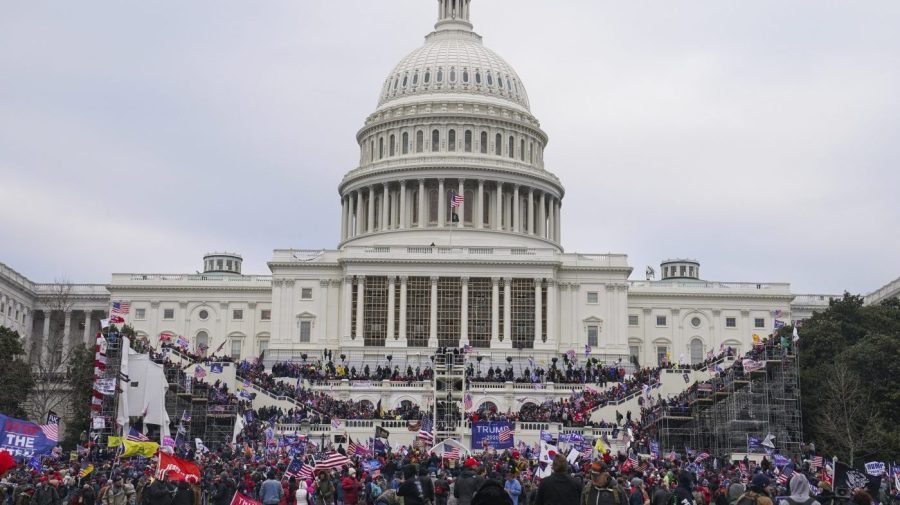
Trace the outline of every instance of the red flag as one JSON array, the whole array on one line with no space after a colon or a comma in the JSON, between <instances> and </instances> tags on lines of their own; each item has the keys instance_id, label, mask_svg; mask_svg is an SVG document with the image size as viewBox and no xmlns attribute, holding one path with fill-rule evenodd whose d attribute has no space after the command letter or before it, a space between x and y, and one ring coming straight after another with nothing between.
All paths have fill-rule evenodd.
<instances>
[{"instance_id":1,"label":"red flag","mask_svg":"<svg viewBox=\"0 0 900 505\"><path fill-rule=\"evenodd\" d=\"M261 502L254 500L239 492L236 492L232 500L230 505L262 505Z\"/></svg>"},{"instance_id":2,"label":"red flag","mask_svg":"<svg viewBox=\"0 0 900 505\"><path fill-rule=\"evenodd\" d=\"M178 481L186 480L191 481L200 482L200 472L198 466L190 461L184 460L160 451L159 454L159 465L156 477L161 480Z\"/></svg>"},{"instance_id":3,"label":"red flag","mask_svg":"<svg viewBox=\"0 0 900 505\"><path fill-rule=\"evenodd\" d=\"M9 452L5 451L0 451L0 476L2 476L8 471L16 467L17 465L15 460Z\"/></svg>"}]
</instances>

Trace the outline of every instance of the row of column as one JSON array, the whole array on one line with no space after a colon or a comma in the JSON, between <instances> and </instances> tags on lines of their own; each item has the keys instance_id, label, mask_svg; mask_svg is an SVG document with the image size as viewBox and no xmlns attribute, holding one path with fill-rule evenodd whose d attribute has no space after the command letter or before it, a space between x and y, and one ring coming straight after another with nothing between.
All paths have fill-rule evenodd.
<instances>
[{"instance_id":1,"label":"row of column","mask_svg":"<svg viewBox=\"0 0 900 505\"><path fill-rule=\"evenodd\" d=\"M504 278L492 277L491 312L491 348L511 348L511 314L512 278ZM407 276L388 276L387 315L387 346L407 346ZM557 299L556 282L552 279L535 278L534 283L534 320L535 327L534 346L538 348L544 344L542 309L543 286L547 287L547 312L546 343L555 342ZM344 309L342 326L349 333L351 327L352 293L353 282L357 283L355 315L356 322L354 339L361 343L365 335L365 276L349 276L345 278L344 293ZM430 289L430 304L429 347L438 347L437 329L438 313L438 277L432 275ZM461 277L460 329L460 346L469 344L468 327L468 277ZM398 279L400 284L399 309L399 338L395 340L395 292ZM499 313L499 300L501 287L504 295L503 315ZM502 342L499 330L500 316L503 320L503 329Z\"/></svg>"},{"instance_id":2,"label":"row of column","mask_svg":"<svg viewBox=\"0 0 900 505\"><path fill-rule=\"evenodd\" d=\"M455 184L449 184L442 178L426 184L426 179L420 179L410 184L404 180L394 183L382 183L351 191L342 197L341 240L381 231L421 228L472 227L479 229L490 228L541 237L558 243L561 239L560 220L561 201L557 196L533 187L525 187L517 184L491 183L486 186L485 180L477 180L477 186L467 185L465 179L455 179ZM460 219L455 223L448 223L449 213L454 202L447 201L447 191L452 189L456 195L465 195L467 190L474 190L475 202L469 202L464 199L455 208ZM435 226L430 224L431 190L437 189L437 218ZM466 205L474 205L472 222L466 223ZM485 223L485 205L490 205L488 223ZM380 204L376 221L376 201Z\"/></svg>"},{"instance_id":3,"label":"row of column","mask_svg":"<svg viewBox=\"0 0 900 505\"><path fill-rule=\"evenodd\" d=\"M61 345L67 348L71 348L80 343L93 343L92 332L94 318L93 311L80 311L70 310L63 313L63 317L64 325L61 340L50 339L50 325L53 311L38 311L43 313L43 321L41 334L32 336L31 341L26 340L26 346L30 346L32 342L39 339L43 344L45 355L63 350L57 347ZM82 338L80 342L77 338L77 332L73 332L72 329L75 312L83 312L84 316L84 325Z\"/></svg>"}]
</instances>

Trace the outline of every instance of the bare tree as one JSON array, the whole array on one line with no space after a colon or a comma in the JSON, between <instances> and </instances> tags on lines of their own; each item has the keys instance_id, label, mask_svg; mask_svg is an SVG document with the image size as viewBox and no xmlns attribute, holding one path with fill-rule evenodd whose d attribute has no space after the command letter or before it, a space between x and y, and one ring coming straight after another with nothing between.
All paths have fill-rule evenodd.
<instances>
[{"instance_id":1,"label":"bare tree","mask_svg":"<svg viewBox=\"0 0 900 505\"><path fill-rule=\"evenodd\" d=\"M65 417L71 407L72 386L67 380L69 373L68 369L74 350L66 341L65 327L67 317L76 303L72 283L65 279L58 279L52 284L42 285L38 295L39 304L45 307L45 317L50 318L49 331L43 342L39 343L34 339L31 357L31 367L35 385L23 406L31 419L42 422L46 419L48 412L52 411ZM70 333L77 329L69 328ZM36 346L43 345L43 349Z\"/></svg>"},{"instance_id":2,"label":"bare tree","mask_svg":"<svg viewBox=\"0 0 900 505\"><path fill-rule=\"evenodd\" d=\"M819 391L815 392L820 399L821 413L814 423L820 436L824 438L823 442L852 466L857 458L864 457L875 452L877 448L873 446L873 441L878 439L874 435L882 429L877 413L872 411L869 393L857 375L844 363L839 361L825 369L823 374L824 380Z\"/></svg>"}]
</instances>

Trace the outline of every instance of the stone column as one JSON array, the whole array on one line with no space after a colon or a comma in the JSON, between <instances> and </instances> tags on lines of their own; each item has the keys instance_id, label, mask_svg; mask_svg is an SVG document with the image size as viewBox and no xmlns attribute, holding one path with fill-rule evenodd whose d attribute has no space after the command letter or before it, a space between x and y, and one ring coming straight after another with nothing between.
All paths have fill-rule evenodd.
<instances>
[{"instance_id":1,"label":"stone column","mask_svg":"<svg viewBox=\"0 0 900 505\"><path fill-rule=\"evenodd\" d=\"M496 190L496 201L495 205L496 215L496 220L494 228L497 230L503 229L503 198L502 191L503 193L502 183L498 182Z\"/></svg>"},{"instance_id":2,"label":"stone column","mask_svg":"<svg viewBox=\"0 0 900 505\"><path fill-rule=\"evenodd\" d=\"M473 220L477 229L483 229L484 201L484 180L479 178L478 183L477 205L476 210L477 215L473 216Z\"/></svg>"},{"instance_id":3,"label":"stone column","mask_svg":"<svg viewBox=\"0 0 900 505\"><path fill-rule=\"evenodd\" d=\"M547 221L548 223L548 227L547 238L550 240L554 240L555 234L554 211L554 197L550 196L548 204L548 217Z\"/></svg>"},{"instance_id":4,"label":"stone column","mask_svg":"<svg viewBox=\"0 0 900 505\"><path fill-rule=\"evenodd\" d=\"M388 213L389 194L389 190L388 183L384 183L382 189L382 202L381 225L381 231L387 231L389 222L388 218L389 212Z\"/></svg>"},{"instance_id":5,"label":"stone column","mask_svg":"<svg viewBox=\"0 0 900 505\"><path fill-rule=\"evenodd\" d=\"M460 329L461 327L459 346L469 345L468 330L468 283L469 277L461 277L461 322Z\"/></svg>"},{"instance_id":6,"label":"stone column","mask_svg":"<svg viewBox=\"0 0 900 505\"><path fill-rule=\"evenodd\" d=\"M83 333L83 343L90 345L92 311L88 310L84 310L85 322L85 327Z\"/></svg>"},{"instance_id":7,"label":"stone column","mask_svg":"<svg viewBox=\"0 0 900 505\"><path fill-rule=\"evenodd\" d=\"M543 323L542 314L542 307L543 303L542 296L542 283L543 279L537 278L534 283L535 291L534 290L535 298L535 308L534 312L535 318L535 333L534 346L537 347L543 343L542 321Z\"/></svg>"},{"instance_id":8,"label":"stone column","mask_svg":"<svg viewBox=\"0 0 900 505\"><path fill-rule=\"evenodd\" d=\"M406 181L404 180L400 182L399 210L399 221L398 228L402 230L406 228L408 221L407 210Z\"/></svg>"},{"instance_id":9,"label":"stone column","mask_svg":"<svg viewBox=\"0 0 900 505\"><path fill-rule=\"evenodd\" d=\"M556 284L555 279L546 279L547 291L547 299L546 303L547 307L547 320L546 341L548 346L555 348L557 344L557 321L556 314L558 303Z\"/></svg>"},{"instance_id":10,"label":"stone column","mask_svg":"<svg viewBox=\"0 0 900 505\"><path fill-rule=\"evenodd\" d=\"M437 331L438 305L438 277L434 276L430 278L431 280L430 314L429 337L429 348L435 348L438 346Z\"/></svg>"},{"instance_id":11,"label":"stone column","mask_svg":"<svg viewBox=\"0 0 900 505\"><path fill-rule=\"evenodd\" d=\"M67 349L67 345L70 348L74 342L72 342L71 328L73 313L70 309L64 312L64 327L62 339L61 344L61 349L63 352Z\"/></svg>"},{"instance_id":12,"label":"stone column","mask_svg":"<svg viewBox=\"0 0 900 505\"><path fill-rule=\"evenodd\" d=\"M555 199L554 204L554 214L555 224L554 228L555 232L555 241L559 243L561 240L561 220L560 216L561 204L561 199Z\"/></svg>"},{"instance_id":13,"label":"stone column","mask_svg":"<svg viewBox=\"0 0 900 505\"><path fill-rule=\"evenodd\" d=\"M348 200L346 196L342 196L342 206L341 229L341 239L346 241L347 235L347 229L348 207Z\"/></svg>"},{"instance_id":14,"label":"stone column","mask_svg":"<svg viewBox=\"0 0 900 505\"><path fill-rule=\"evenodd\" d=\"M519 191L519 184L514 185L513 200L513 224L512 229L517 233L521 231L520 218Z\"/></svg>"},{"instance_id":15,"label":"stone column","mask_svg":"<svg viewBox=\"0 0 900 505\"><path fill-rule=\"evenodd\" d=\"M491 278L492 286L491 324L491 338L490 347L492 348L499 344L499 285L500 279L496 277Z\"/></svg>"},{"instance_id":16,"label":"stone column","mask_svg":"<svg viewBox=\"0 0 900 505\"><path fill-rule=\"evenodd\" d=\"M547 219L546 212L546 199L547 193L542 191L540 201L540 206L538 216L539 220L539 224L538 228L539 232L541 238L547 238L547 234L546 223Z\"/></svg>"},{"instance_id":17,"label":"stone column","mask_svg":"<svg viewBox=\"0 0 900 505\"><path fill-rule=\"evenodd\" d=\"M356 318L356 330L355 337L358 339L363 339L364 335L364 303L365 281L365 276L357 276L357 295Z\"/></svg>"},{"instance_id":18,"label":"stone column","mask_svg":"<svg viewBox=\"0 0 900 505\"><path fill-rule=\"evenodd\" d=\"M439 183L438 190L438 227L443 228L446 223L446 210L447 204L446 199L444 178L438 179Z\"/></svg>"},{"instance_id":19,"label":"stone column","mask_svg":"<svg viewBox=\"0 0 900 505\"><path fill-rule=\"evenodd\" d=\"M468 205L463 198L463 202L457 207L457 211L458 219L457 227L460 228L464 227L465 211L466 205ZM459 179L458 184L458 194L464 197L464 183L465 183L464 179Z\"/></svg>"},{"instance_id":20,"label":"stone column","mask_svg":"<svg viewBox=\"0 0 900 505\"><path fill-rule=\"evenodd\" d=\"M535 225L534 202L534 195L535 191L534 188L530 188L528 198L528 233L534 236L535 232Z\"/></svg>"},{"instance_id":21,"label":"stone column","mask_svg":"<svg viewBox=\"0 0 900 505\"><path fill-rule=\"evenodd\" d=\"M500 347L507 348L512 348L511 335L511 288L512 278L504 278L504 312L503 316L504 320L503 337L503 341Z\"/></svg>"},{"instance_id":22,"label":"stone column","mask_svg":"<svg viewBox=\"0 0 900 505\"><path fill-rule=\"evenodd\" d=\"M395 338L395 299L396 277L397 276L391 275L388 278L388 292L387 315L387 326L386 346L396 346L399 342Z\"/></svg>"},{"instance_id":23,"label":"stone column","mask_svg":"<svg viewBox=\"0 0 900 505\"><path fill-rule=\"evenodd\" d=\"M366 233L373 233L375 230L374 226L375 208L375 185L370 185L368 192L368 201L367 220L367 224Z\"/></svg>"},{"instance_id":24,"label":"stone column","mask_svg":"<svg viewBox=\"0 0 900 505\"><path fill-rule=\"evenodd\" d=\"M400 303L399 326L399 343L403 346L408 346L407 337L407 276L400 276Z\"/></svg>"},{"instance_id":25,"label":"stone column","mask_svg":"<svg viewBox=\"0 0 900 505\"><path fill-rule=\"evenodd\" d=\"M43 344L45 351L43 356L49 357L53 351L53 346L50 341L50 320L52 315L52 311L44 310L43 333Z\"/></svg>"},{"instance_id":26,"label":"stone column","mask_svg":"<svg viewBox=\"0 0 900 505\"><path fill-rule=\"evenodd\" d=\"M418 228L425 228L426 224L426 218L427 216L425 206L425 179L419 179L418 206Z\"/></svg>"},{"instance_id":27,"label":"stone column","mask_svg":"<svg viewBox=\"0 0 900 505\"><path fill-rule=\"evenodd\" d=\"M356 236L362 235L364 232L364 228L362 207L362 193L360 189L355 192L356 221Z\"/></svg>"},{"instance_id":28,"label":"stone column","mask_svg":"<svg viewBox=\"0 0 900 505\"><path fill-rule=\"evenodd\" d=\"M346 276L343 283L342 290L341 328L339 337L342 341L344 340L349 341L351 336L352 302L352 296L353 276Z\"/></svg>"}]
</instances>

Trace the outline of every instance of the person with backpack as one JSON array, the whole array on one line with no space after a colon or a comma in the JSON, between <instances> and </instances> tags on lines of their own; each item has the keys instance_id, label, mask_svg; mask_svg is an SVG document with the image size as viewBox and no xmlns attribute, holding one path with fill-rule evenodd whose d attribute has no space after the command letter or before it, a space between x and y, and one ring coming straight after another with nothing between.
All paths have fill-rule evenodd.
<instances>
[{"instance_id":1,"label":"person with backpack","mask_svg":"<svg viewBox=\"0 0 900 505\"><path fill-rule=\"evenodd\" d=\"M769 477L762 473L757 473L752 480L748 491L743 494L736 500L735 505L774 505L766 490L770 483Z\"/></svg>"},{"instance_id":2,"label":"person with backpack","mask_svg":"<svg viewBox=\"0 0 900 505\"><path fill-rule=\"evenodd\" d=\"M665 480L659 479L651 500L651 505L668 505L671 497L671 493L669 491Z\"/></svg>"},{"instance_id":3,"label":"person with backpack","mask_svg":"<svg viewBox=\"0 0 900 505\"><path fill-rule=\"evenodd\" d=\"M810 488L807 478L800 472L794 472L793 476L790 480L789 484L790 490L790 496L780 501L778 505L821 505L818 501L810 495Z\"/></svg>"},{"instance_id":4,"label":"person with backpack","mask_svg":"<svg viewBox=\"0 0 900 505\"><path fill-rule=\"evenodd\" d=\"M672 496L672 505L698 505L694 497L692 489L693 485L693 480L691 474L688 472L683 470L678 474L677 481L677 485ZM768 505L772 505L770 502Z\"/></svg>"},{"instance_id":5,"label":"person with backpack","mask_svg":"<svg viewBox=\"0 0 900 505\"><path fill-rule=\"evenodd\" d=\"M434 487L435 501L436 505L447 505L449 498L449 483L444 472L443 471L439 473L437 478L434 483Z\"/></svg>"},{"instance_id":6,"label":"person with backpack","mask_svg":"<svg viewBox=\"0 0 900 505\"><path fill-rule=\"evenodd\" d=\"M421 482L417 477L415 466L409 464L403 469L404 480L397 492L397 495L400 499L402 505L427 505L427 503Z\"/></svg>"},{"instance_id":7,"label":"person with backpack","mask_svg":"<svg viewBox=\"0 0 900 505\"><path fill-rule=\"evenodd\" d=\"M317 505L333 505L335 502L335 487L327 471L321 471L318 475L317 486L315 492L315 500Z\"/></svg>"}]
</instances>

